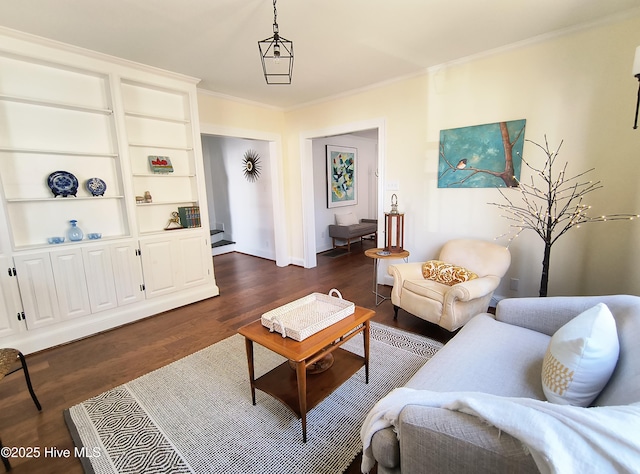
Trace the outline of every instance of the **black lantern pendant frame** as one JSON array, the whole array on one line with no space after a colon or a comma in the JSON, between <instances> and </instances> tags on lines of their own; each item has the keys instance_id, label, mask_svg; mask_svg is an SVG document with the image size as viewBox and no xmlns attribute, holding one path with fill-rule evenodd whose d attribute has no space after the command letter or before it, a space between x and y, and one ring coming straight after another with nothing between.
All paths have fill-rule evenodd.
<instances>
[{"instance_id":1,"label":"black lantern pendant frame","mask_svg":"<svg viewBox=\"0 0 640 474\"><path fill-rule=\"evenodd\" d=\"M294 58L293 47L293 42L279 35L279 28L277 22L276 0L273 1L274 11L273 36L258 42L264 76L267 84L275 84L286 85L291 84Z\"/></svg>"}]
</instances>

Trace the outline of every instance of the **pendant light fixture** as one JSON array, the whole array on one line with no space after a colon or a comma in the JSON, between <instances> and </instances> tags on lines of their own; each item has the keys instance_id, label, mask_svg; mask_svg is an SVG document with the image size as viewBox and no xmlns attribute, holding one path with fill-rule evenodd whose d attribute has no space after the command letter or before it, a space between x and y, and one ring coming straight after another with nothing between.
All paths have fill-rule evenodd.
<instances>
[{"instance_id":1,"label":"pendant light fixture","mask_svg":"<svg viewBox=\"0 0 640 474\"><path fill-rule=\"evenodd\" d=\"M279 35L279 29L277 21L277 17L276 0L273 0L274 13L273 30L274 36L258 42L265 79L268 84L291 84L294 57L293 54L293 42L286 39Z\"/></svg>"}]
</instances>

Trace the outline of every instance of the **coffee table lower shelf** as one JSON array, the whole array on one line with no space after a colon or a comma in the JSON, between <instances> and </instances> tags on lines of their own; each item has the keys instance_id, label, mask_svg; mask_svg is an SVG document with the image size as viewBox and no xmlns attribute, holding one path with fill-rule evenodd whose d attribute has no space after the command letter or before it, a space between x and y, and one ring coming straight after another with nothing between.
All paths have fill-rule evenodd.
<instances>
[{"instance_id":1,"label":"coffee table lower shelf","mask_svg":"<svg viewBox=\"0 0 640 474\"><path fill-rule=\"evenodd\" d=\"M361 368L365 366L365 359L349 351L339 348L333 351L334 363L332 367L320 374L307 374L306 379L306 391L307 411L316 406L336 389L345 382ZM302 418L298 395L298 387L296 374L287 361L255 380L254 387L274 397L290 409L298 418Z\"/></svg>"}]
</instances>

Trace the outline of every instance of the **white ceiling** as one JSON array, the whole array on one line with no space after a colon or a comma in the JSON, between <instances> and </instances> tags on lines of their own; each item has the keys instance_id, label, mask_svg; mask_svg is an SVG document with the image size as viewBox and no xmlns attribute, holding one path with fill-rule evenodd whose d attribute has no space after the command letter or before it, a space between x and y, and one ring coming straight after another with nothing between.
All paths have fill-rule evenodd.
<instances>
[{"instance_id":1,"label":"white ceiling","mask_svg":"<svg viewBox=\"0 0 640 474\"><path fill-rule=\"evenodd\" d=\"M0 25L14 29L203 79L198 87L223 94L284 108L293 107L387 81L423 72L427 68L544 35L616 16L639 14L640 0L280 0L277 4L280 35L294 42L295 61L292 85L266 85L256 42L272 36L273 0L1 0L0 5Z\"/></svg>"}]
</instances>

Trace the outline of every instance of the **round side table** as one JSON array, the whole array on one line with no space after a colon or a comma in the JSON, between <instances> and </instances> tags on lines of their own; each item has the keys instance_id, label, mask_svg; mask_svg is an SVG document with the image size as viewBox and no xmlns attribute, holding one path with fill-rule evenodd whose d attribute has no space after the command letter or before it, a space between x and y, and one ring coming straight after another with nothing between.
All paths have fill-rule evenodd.
<instances>
[{"instance_id":1,"label":"round side table","mask_svg":"<svg viewBox=\"0 0 640 474\"><path fill-rule=\"evenodd\" d=\"M373 292L375 296L375 301L376 307L384 301L391 298L384 296L379 293L378 288L377 274L379 261L382 259L403 259L406 263L410 254L406 249L401 252L391 253L385 252L383 248L373 248L365 251L365 255L370 258L374 259L373 280Z\"/></svg>"}]
</instances>

